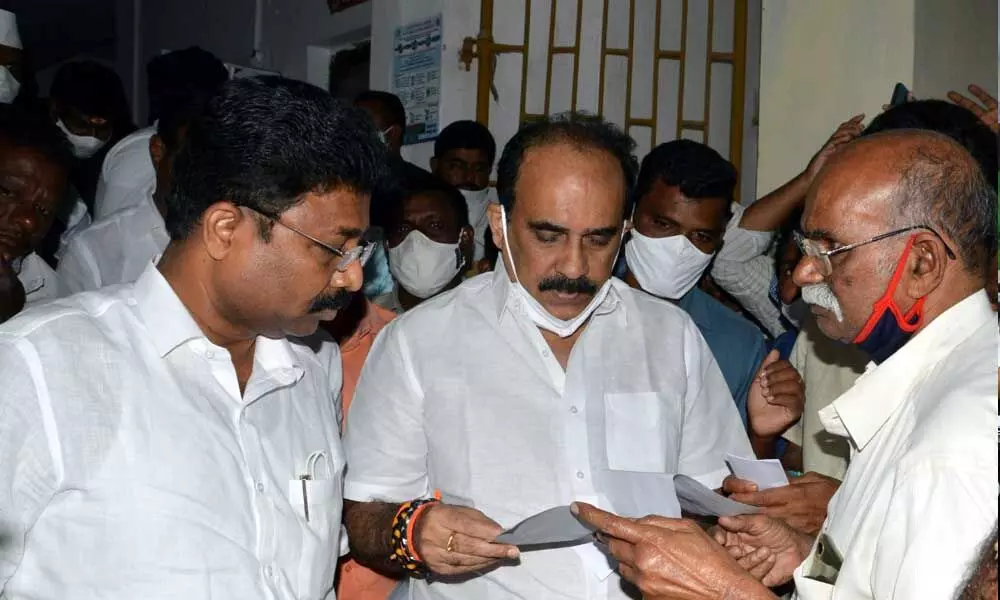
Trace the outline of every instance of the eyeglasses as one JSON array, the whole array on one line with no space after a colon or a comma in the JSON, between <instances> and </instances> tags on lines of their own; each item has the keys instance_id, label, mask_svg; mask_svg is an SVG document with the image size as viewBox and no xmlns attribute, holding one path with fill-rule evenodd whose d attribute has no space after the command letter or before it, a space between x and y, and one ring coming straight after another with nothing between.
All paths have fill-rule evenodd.
<instances>
[{"instance_id":1,"label":"eyeglasses","mask_svg":"<svg viewBox=\"0 0 1000 600\"><path fill-rule=\"evenodd\" d=\"M279 218L248 207L243 207L305 238L329 252L338 258L334 266L337 271L341 272L346 271L356 260L363 267L371 257L382 237L380 228L374 227L365 232L358 245L348 250L342 250L334 247L300 230L285 223Z\"/></svg>"},{"instance_id":2,"label":"eyeglasses","mask_svg":"<svg viewBox=\"0 0 1000 600\"><path fill-rule=\"evenodd\" d=\"M824 275L829 275L833 270L831 258L836 255L845 253L854 249L905 233L916 230L924 230L928 231L938 238L944 246L949 259L957 259L955 254L936 230L928 226L916 225L895 230L875 236L870 239L829 250L823 249L817 241L806 237L799 231L794 231L794 237L797 244L804 256L815 258L821 261Z\"/></svg>"}]
</instances>

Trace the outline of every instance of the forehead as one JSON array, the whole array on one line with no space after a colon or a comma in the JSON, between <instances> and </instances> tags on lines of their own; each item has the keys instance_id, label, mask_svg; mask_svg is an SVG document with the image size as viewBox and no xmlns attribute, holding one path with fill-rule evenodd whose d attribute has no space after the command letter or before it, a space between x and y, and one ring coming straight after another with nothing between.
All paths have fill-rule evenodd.
<instances>
[{"instance_id":1,"label":"forehead","mask_svg":"<svg viewBox=\"0 0 1000 600\"><path fill-rule=\"evenodd\" d=\"M899 180L873 165L852 165L848 163L838 163L832 168L828 167L812 187L807 197L802 219L802 229L806 234L818 230L851 237L879 234L884 227L898 192Z\"/></svg>"},{"instance_id":2,"label":"forehead","mask_svg":"<svg viewBox=\"0 0 1000 600\"><path fill-rule=\"evenodd\" d=\"M625 186L624 175L618 161L607 151L592 149L580 149L567 143L559 142L528 149L523 156L515 187L515 211L523 210L528 219L542 219L571 228L605 227L622 221L625 201Z\"/></svg>"},{"instance_id":3,"label":"forehead","mask_svg":"<svg viewBox=\"0 0 1000 600\"><path fill-rule=\"evenodd\" d=\"M370 195L356 191L350 188L343 187L332 190L311 192L305 195L302 201L285 211L285 214L306 226L310 226L312 231L334 235L343 230L357 230L356 233L362 232L368 228Z\"/></svg>"},{"instance_id":4,"label":"forehead","mask_svg":"<svg viewBox=\"0 0 1000 600\"><path fill-rule=\"evenodd\" d=\"M718 197L692 199L686 196L677 185L669 185L660 180L656 180L645 194L639 199L639 210L645 212L669 217L681 223L692 222L710 228L724 227L728 216L728 199Z\"/></svg>"},{"instance_id":5,"label":"forehead","mask_svg":"<svg viewBox=\"0 0 1000 600\"><path fill-rule=\"evenodd\" d=\"M448 161L460 161L468 163L489 163L489 158L485 150L474 148L453 148L443 153L442 159Z\"/></svg>"},{"instance_id":6,"label":"forehead","mask_svg":"<svg viewBox=\"0 0 1000 600\"><path fill-rule=\"evenodd\" d=\"M426 191L417 193L409 196L405 199L402 206L404 218L409 218L426 215L433 215L446 218L452 216L453 212L449 203L442 193L433 191Z\"/></svg>"},{"instance_id":7,"label":"forehead","mask_svg":"<svg viewBox=\"0 0 1000 600\"><path fill-rule=\"evenodd\" d=\"M60 185L66 176L64 170L52 162L36 149L12 144L7 140L0 137L0 170L5 174L36 180L41 183L46 183L54 185Z\"/></svg>"}]
</instances>

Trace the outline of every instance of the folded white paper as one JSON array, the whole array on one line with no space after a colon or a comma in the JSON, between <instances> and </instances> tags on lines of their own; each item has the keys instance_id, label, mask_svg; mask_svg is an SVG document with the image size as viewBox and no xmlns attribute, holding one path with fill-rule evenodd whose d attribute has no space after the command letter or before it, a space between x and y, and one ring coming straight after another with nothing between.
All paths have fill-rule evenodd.
<instances>
[{"instance_id":1,"label":"folded white paper","mask_svg":"<svg viewBox=\"0 0 1000 600\"><path fill-rule=\"evenodd\" d=\"M784 469L779 460L775 459L764 459L760 460L741 457L727 453L726 461L733 475L741 479L753 482L762 490L785 486L789 483Z\"/></svg>"},{"instance_id":2,"label":"folded white paper","mask_svg":"<svg viewBox=\"0 0 1000 600\"><path fill-rule=\"evenodd\" d=\"M760 512L759 508L734 501L715 492L691 477L677 473L673 479L678 500L682 510L692 514L703 516L733 516L745 514L752 514Z\"/></svg>"},{"instance_id":3,"label":"folded white paper","mask_svg":"<svg viewBox=\"0 0 1000 600\"><path fill-rule=\"evenodd\" d=\"M592 529L585 525L572 514L569 506L558 506L543 511L524 520L505 531L496 538L496 542L519 546L529 546L580 543L591 541Z\"/></svg>"}]
</instances>

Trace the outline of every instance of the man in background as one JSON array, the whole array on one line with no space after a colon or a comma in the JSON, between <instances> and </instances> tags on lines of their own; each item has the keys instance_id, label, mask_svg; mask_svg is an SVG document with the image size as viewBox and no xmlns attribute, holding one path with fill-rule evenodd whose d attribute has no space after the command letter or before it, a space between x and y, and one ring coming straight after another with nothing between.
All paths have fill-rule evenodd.
<instances>
[{"instance_id":1,"label":"man in background","mask_svg":"<svg viewBox=\"0 0 1000 600\"><path fill-rule=\"evenodd\" d=\"M496 155L496 142L487 128L476 121L462 120L450 124L441 131L434 145L434 155L430 163L432 173L458 189L464 197L468 208L469 220L474 231L475 249L473 260L478 261L485 257L487 244L492 244L488 231L487 207L491 201L489 183Z\"/></svg>"}]
</instances>

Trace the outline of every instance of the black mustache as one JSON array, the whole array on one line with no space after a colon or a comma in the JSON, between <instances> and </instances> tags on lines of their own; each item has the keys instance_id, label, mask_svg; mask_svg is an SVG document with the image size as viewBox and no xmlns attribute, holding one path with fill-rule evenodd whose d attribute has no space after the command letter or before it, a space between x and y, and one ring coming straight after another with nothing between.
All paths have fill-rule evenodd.
<instances>
[{"instance_id":1,"label":"black mustache","mask_svg":"<svg viewBox=\"0 0 1000 600\"><path fill-rule=\"evenodd\" d=\"M331 295L323 295L316 298L313 302L309 309L310 314L329 310L339 310L344 308L351 302L351 294L346 290L341 290L336 293Z\"/></svg>"},{"instance_id":2,"label":"black mustache","mask_svg":"<svg viewBox=\"0 0 1000 600\"><path fill-rule=\"evenodd\" d=\"M557 275L543 279L538 286L540 292L551 291L556 291L571 294L585 294L591 296L597 293L598 287L593 281L585 277L580 277L575 279L571 279L562 275Z\"/></svg>"}]
</instances>

